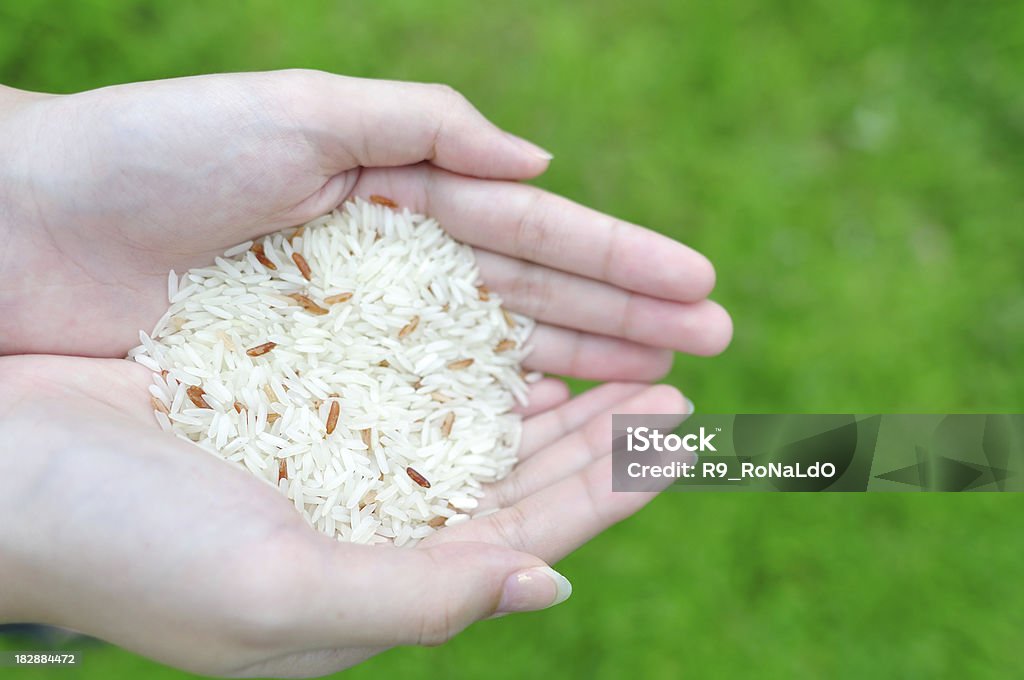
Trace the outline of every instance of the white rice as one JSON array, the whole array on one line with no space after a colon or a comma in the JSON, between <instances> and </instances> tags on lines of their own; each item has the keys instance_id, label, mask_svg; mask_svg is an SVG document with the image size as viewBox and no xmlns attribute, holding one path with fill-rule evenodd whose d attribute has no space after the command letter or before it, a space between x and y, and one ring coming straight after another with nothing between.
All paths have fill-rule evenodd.
<instances>
[{"instance_id":1,"label":"white rice","mask_svg":"<svg viewBox=\"0 0 1024 680\"><path fill-rule=\"evenodd\" d=\"M433 219L358 200L305 225L298 237L292 229L232 247L214 265L167 277L170 306L151 334L140 332L141 345L127 355L155 372L150 392L159 425L278 487L315 529L346 542L412 544L444 525L464 521L476 506L484 484L504 477L515 463L521 432L520 416L509 412L515 402L525 403L528 385L519 365L530 349L526 341L535 324L526 317L505 312L498 296L482 288L471 248L450 238ZM304 295L327 314L310 313L291 294ZM303 255L312 274L307 282L291 253ZM334 402L340 407L334 431L326 433ZM250 356L246 350L276 342L264 355ZM200 388L202 408L188 394ZM352 298L331 303L325 300L345 294ZM262 243L263 259L252 251Z\"/></svg>"}]
</instances>

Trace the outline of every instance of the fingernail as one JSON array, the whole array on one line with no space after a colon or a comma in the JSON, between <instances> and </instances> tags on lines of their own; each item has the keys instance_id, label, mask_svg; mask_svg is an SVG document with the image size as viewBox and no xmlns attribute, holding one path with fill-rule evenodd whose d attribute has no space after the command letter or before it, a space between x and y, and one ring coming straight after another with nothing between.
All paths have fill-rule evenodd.
<instances>
[{"instance_id":1,"label":"fingernail","mask_svg":"<svg viewBox=\"0 0 1024 680\"><path fill-rule=\"evenodd\" d=\"M571 595L572 587L569 581L562 575L549 567L535 567L513 574L506 579L498 609L498 613L534 611L548 608L564 602Z\"/></svg>"},{"instance_id":2,"label":"fingernail","mask_svg":"<svg viewBox=\"0 0 1024 680\"><path fill-rule=\"evenodd\" d=\"M504 133L510 140L529 153L544 160L552 160L553 156L550 152L523 138L508 132Z\"/></svg>"},{"instance_id":3,"label":"fingernail","mask_svg":"<svg viewBox=\"0 0 1024 680\"><path fill-rule=\"evenodd\" d=\"M695 406L693 402L688 398L684 397L688 408L687 413L688 415L692 415L695 411Z\"/></svg>"}]
</instances>

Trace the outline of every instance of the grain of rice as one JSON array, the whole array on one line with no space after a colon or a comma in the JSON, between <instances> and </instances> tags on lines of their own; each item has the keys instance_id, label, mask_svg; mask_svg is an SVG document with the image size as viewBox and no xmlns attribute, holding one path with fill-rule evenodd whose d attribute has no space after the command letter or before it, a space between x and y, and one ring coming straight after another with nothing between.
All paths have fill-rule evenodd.
<instances>
[{"instance_id":1,"label":"grain of rice","mask_svg":"<svg viewBox=\"0 0 1024 680\"><path fill-rule=\"evenodd\" d=\"M339 294L330 296L329 296L324 299L324 302L329 305L333 305L349 301L353 297L353 293L349 292Z\"/></svg>"},{"instance_id":2,"label":"grain of rice","mask_svg":"<svg viewBox=\"0 0 1024 680\"><path fill-rule=\"evenodd\" d=\"M398 334L398 339L403 339L415 331L418 326L420 320L420 316L413 316L411 320L406 325L402 327Z\"/></svg>"},{"instance_id":3,"label":"grain of rice","mask_svg":"<svg viewBox=\"0 0 1024 680\"><path fill-rule=\"evenodd\" d=\"M503 478L514 465L522 421L510 408L524 402L532 375L520 371L533 321L501 308L501 299L481 283L470 247L455 242L432 220L399 208L389 199L347 201L340 210L304 225L234 246L209 266L167 276L169 306L151 335L143 333L129 356L154 371L150 402L160 428L190 441L275 486L316 530L345 541L412 545L436 531L469 520L487 483Z\"/></svg>"},{"instance_id":4,"label":"grain of rice","mask_svg":"<svg viewBox=\"0 0 1024 680\"><path fill-rule=\"evenodd\" d=\"M329 414L326 423L326 432L329 436L334 433L340 413L340 407L339 402L335 400L331 404Z\"/></svg>"},{"instance_id":5,"label":"grain of rice","mask_svg":"<svg viewBox=\"0 0 1024 680\"><path fill-rule=\"evenodd\" d=\"M312 273L308 263L302 254L298 252L294 252L291 257L305 279L310 281L312 278Z\"/></svg>"},{"instance_id":6,"label":"grain of rice","mask_svg":"<svg viewBox=\"0 0 1024 680\"><path fill-rule=\"evenodd\" d=\"M150 396L150 402L154 410L164 414L168 414L169 412L168 406L163 403L163 401L154 396Z\"/></svg>"},{"instance_id":7,"label":"grain of rice","mask_svg":"<svg viewBox=\"0 0 1024 680\"><path fill-rule=\"evenodd\" d=\"M369 201L374 204L388 207L396 210L399 207L397 203L391 199L381 195L373 194L369 196Z\"/></svg>"},{"instance_id":8,"label":"grain of rice","mask_svg":"<svg viewBox=\"0 0 1024 680\"><path fill-rule=\"evenodd\" d=\"M431 486L430 482L412 467L407 467L406 470L407 475L418 485L423 488L430 488Z\"/></svg>"},{"instance_id":9,"label":"grain of rice","mask_svg":"<svg viewBox=\"0 0 1024 680\"><path fill-rule=\"evenodd\" d=\"M230 248L224 252L223 256L226 258L231 258L243 254L251 248L254 242L250 240Z\"/></svg>"},{"instance_id":10,"label":"grain of rice","mask_svg":"<svg viewBox=\"0 0 1024 680\"><path fill-rule=\"evenodd\" d=\"M454 496L449 499L448 504L455 510L472 510L477 508L479 503L477 500L469 496Z\"/></svg>"},{"instance_id":11,"label":"grain of rice","mask_svg":"<svg viewBox=\"0 0 1024 680\"><path fill-rule=\"evenodd\" d=\"M168 289L167 296L169 302L177 295L179 287L179 280L176 273L173 269L168 273L167 286Z\"/></svg>"},{"instance_id":12,"label":"grain of rice","mask_svg":"<svg viewBox=\"0 0 1024 680\"><path fill-rule=\"evenodd\" d=\"M143 355L139 355L132 358L135 359L134 360L154 372L159 371L160 368L158 363L150 357Z\"/></svg>"},{"instance_id":13,"label":"grain of rice","mask_svg":"<svg viewBox=\"0 0 1024 680\"><path fill-rule=\"evenodd\" d=\"M266 256L264 243L254 243L251 247L251 251L254 255L257 261L268 269L277 271L277 266Z\"/></svg>"},{"instance_id":14,"label":"grain of rice","mask_svg":"<svg viewBox=\"0 0 1024 680\"><path fill-rule=\"evenodd\" d=\"M456 514L446 520L445 526L454 526L464 522L470 520L470 516L466 514Z\"/></svg>"},{"instance_id":15,"label":"grain of rice","mask_svg":"<svg viewBox=\"0 0 1024 680\"><path fill-rule=\"evenodd\" d=\"M446 438L450 436L455 419L455 412L448 412L443 421L441 427L441 431L442 435Z\"/></svg>"},{"instance_id":16,"label":"grain of rice","mask_svg":"<svg viewBox=\"0 0 1024 680\"><path fill-rule=\"evenodd\" d=\"M205 392L200 386L189 386L186 391L188 397L197 408L209 409L210 407L204 398Z\"/></svg>"},{"instance_id":17,"label":"grain of rice","mask_svg":"<svg viewBox=\"0 0 1024 680\"><path fill-rule=\"evenodd\" d=\"M327 315L329 311L318 305L311 299L307 296L299 293L293 293L288 295L288 297L297 302L302 306L304 310L312 314L319 316Z\"/></svg>"},{"instance_id":18,"label":"grain of rice","mask_svg":"<svg viewBox=\"0 0 1024 680\"><path fill-rule=\"evenodd\" d=\"M251 357L258 357L267 354L277 346L275 342L267 342L260 345L247 349L246 354Z\"/></svg>"}]
</instances>

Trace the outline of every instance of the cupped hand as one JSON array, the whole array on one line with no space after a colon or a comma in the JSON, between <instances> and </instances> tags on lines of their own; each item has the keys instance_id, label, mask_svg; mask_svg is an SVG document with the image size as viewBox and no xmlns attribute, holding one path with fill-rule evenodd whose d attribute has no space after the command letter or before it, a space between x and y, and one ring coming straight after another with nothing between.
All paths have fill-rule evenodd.
<instances>
[{"instance_id":1,"label":"cupped hand","mask_svg":"<svg viewBox=\"0 0 1024 680\"><path fill-rule=\"evenodd\" d=\"M452 89L442 86L348 78L309 70L208 76L117 86L65 96L33 95L0 88L0 206L0 232L8 232L0 256L0 355L35 352L104 357L125 355L140 328L148 330L166 308L166 272L205 264L230 245L308 220L352 197L385 195L410 209L434 215L456 237L476 247L483 278L514 309L541 321L528 368L601 380L647 380L659 378L670 367L671 349L705 355L723 350L731 335L731 321L722 308L706 299L714 284L714 272L706 257L668 238L519 182L545 171L550 157L538 148L495 127Z\"/></svg>"},{"instance_id":2,"label":"cupped hand","mask_svg":"<svg viewBox=\"0 0 1024 680\"><path fill-rule=\"evenodd\" d=\"M77 629L178 667L209 674L307 676L340 670L394 645L440 643L479 619L498 613L542 609L561 595L546 566L647 503L652 493L611 493L611 413L687 412L688 407L673 387L610 383L565 403L550 393L536 395L539 412L527 416L519 467L489 490L480 508L498 511L437 532L414 549L341 543L313 531L277 490L244 471L157 429L144 395L149 376L146 370L125 360L26 356L0 358L0 441L0 516L4 517L0 582L18 586L0 589L0 619L38 621Z\"/></svg>"}]
</instances>

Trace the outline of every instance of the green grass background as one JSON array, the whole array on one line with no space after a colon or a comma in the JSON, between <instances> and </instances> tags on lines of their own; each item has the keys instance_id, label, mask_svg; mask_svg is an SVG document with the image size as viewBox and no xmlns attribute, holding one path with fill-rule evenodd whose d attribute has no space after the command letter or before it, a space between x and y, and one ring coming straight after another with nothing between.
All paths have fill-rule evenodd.
<instances>
[{"instance_id":1,"label":"green grass background","mask_svg":"<svg viewBox=\"0 0 1024 680\"><path fill-rule=\"evenodd\" d=\"M582 3L372 2L12 1L0 3L0 81L23 88L64 92L129 81L218 71L311 67L362 76L446 82L458 88L496 122L547 147L556 157L538 185L666 233L708 253L719 269L716 297L733 312L737 332L731 349L713 360L680 356L670 377L704 412L1019 412L1024 406L1024 161L1024 4L875 1L592 2ZM572 600L554 610L480 624L441 649L397 649L348 672L347 677L568 677L951 678L1024 676L1023 499L1012 495L791 495L673 494L589 544L560 565L577 588ZM111 647L96 647L80 669L3 671L15 678L180 677L184 675Z\"/></svg>"}]
</instances>

